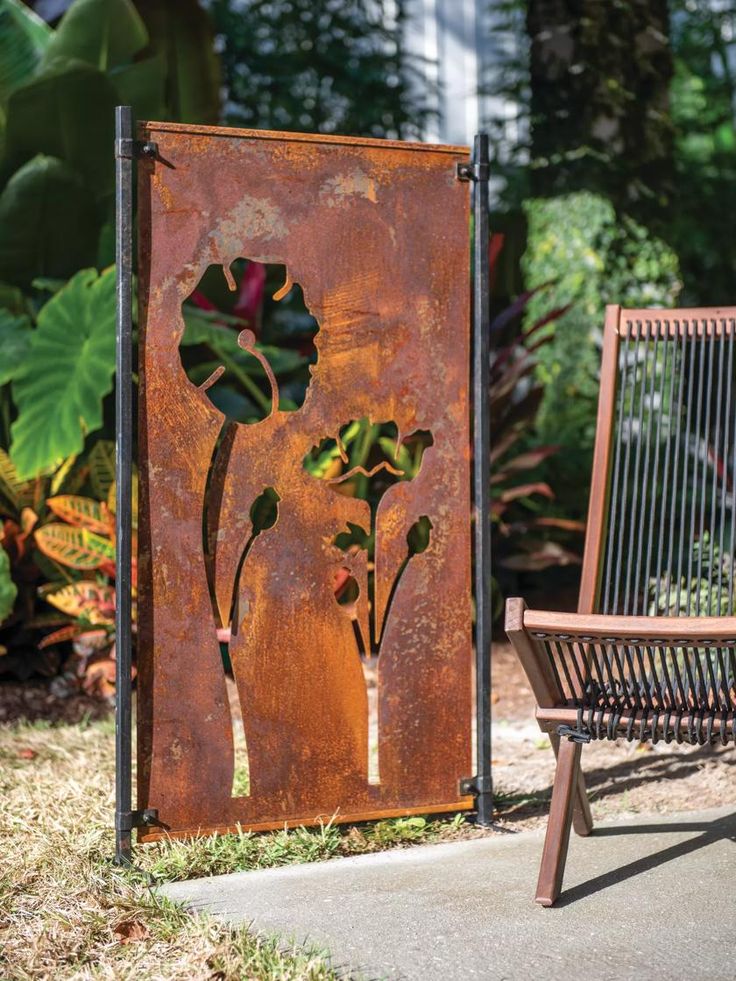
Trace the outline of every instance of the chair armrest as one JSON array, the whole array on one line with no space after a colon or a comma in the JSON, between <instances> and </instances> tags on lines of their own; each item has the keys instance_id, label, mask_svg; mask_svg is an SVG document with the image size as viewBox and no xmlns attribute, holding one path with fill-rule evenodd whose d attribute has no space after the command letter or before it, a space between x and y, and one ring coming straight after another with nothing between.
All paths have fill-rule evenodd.
<instances>
[{"instance_id":1,"label":"chair armrest","mask_svg":"<svg viewBox=\"0 0 736 981\"><path fill-rule=\"evenodd\" d=\"M604 640L629 640L633 643L639 640L651 643L659 641L668 645L681 640L690 642L702 640L707 643L718 641L725 643L736 643L736 617L658 617L580 614L541 611L525 609L523 615L523 626L527 631L556 635L568 635L572 638Z\"/></svg>"},{"instance_id":2,"label":"chair armrest","mask_svg":"<svg viewBox=\"0 0 736 981\"><path fill-rule=\"evenodd\" d=\"M614 738L624 730L631 739L636 728L640 738L658 738L658 733L680 740L685 731L689 742L710 742L717 732L724 743L733 736L736 707L736 617L665 617L588 615L529 610L521 599L507 601L506 630L528 677L537 701L536 717L543 730L553 732L561 725L595 733L594 738Z\"/></svg>"}]
</instances>

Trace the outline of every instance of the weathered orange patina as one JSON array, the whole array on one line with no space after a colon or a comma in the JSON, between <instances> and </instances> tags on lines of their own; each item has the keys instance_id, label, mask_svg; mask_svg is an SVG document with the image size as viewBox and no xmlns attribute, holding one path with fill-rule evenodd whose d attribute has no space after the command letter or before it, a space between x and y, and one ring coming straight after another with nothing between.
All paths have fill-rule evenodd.
<instances>
[{"instance_id":1,"label":"weathered orange patina","mask_svg":"<svg viewBox=\"0 0 736 981\"><path fill-rule=\"evenodd\" d=\"M139 134L158 145L158 158L139 165L140 418L141 504L139 623L138 806L157 808L162 825L173 835L310 823L470 808L473 800L458 794L458 781L471 773L472 644L470 518L468 185L457 181L454 167L469 156L463 148L147 123ZM207 485L224 418L201 388L189 381L181 365L182 305L210 264L228 267L238 257L285 265L318 323L316 363L304 405L296 412L275 411L258 425L236 425ZM304 455L351 420L395 421L400 439L420 430L432 434L417 477L392 485L376 512L375 618L381 641L377 672L380 782L368 782L368 695L351 621L334 599L335 572L346 564L333 539L351 523L367 527L369 503L342 495L304 470ZM233 796L233 733L210 590L223 623L229 613L234 581L238 583L238 624L229 648L246 734L250 779L249 796ZM268 487L278 494L278 519L253 541L239 579L237 570L251 531L250 505ZM406 554L408 529L421 517L431 521L430 545L397 572ZM357 621L367 624L367 563L354 559L350 571L360 585ZM203 500L216 485L217 514L209 513L210 571L203 549ZM161 830L142 832L141 841L157 837Z\"/></svg>"}]
</instances>

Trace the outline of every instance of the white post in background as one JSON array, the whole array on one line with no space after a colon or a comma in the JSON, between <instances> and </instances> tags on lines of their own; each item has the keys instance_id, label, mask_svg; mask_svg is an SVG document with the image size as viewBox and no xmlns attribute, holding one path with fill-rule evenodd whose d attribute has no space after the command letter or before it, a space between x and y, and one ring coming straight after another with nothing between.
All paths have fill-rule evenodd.
<instances>
[{"instance_id":1,"label":"white post in background","mask_svg":"<svg viewBox=\"0 0 736 981\"><path fill-rule=\"evenodd\" d=\"M427 85L423 95L433 92L436 96L428 101L437 114L428 124L424 137L429 142L441 142L455 144L469 144L478 130L480 121L478 89L480 84L480 67L479 44L483 44L484 32L481 28L482 12L489 0L405 0L407 51L422 68Z\"/></svg>"}]
</instances>

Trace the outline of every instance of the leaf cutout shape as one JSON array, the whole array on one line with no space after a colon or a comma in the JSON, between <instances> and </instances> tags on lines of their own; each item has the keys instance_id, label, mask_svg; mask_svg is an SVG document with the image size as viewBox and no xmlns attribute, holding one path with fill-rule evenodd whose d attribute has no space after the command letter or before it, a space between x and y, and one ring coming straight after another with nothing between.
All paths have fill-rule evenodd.
<instances>
[{"instance_id":1,"label":"leaf cutout shape","mask_svg":"<svg viewBox=\"0 0 736 981\"><path fill-rule=\"evenodd\" d=\"M51 523L38 530L35 536L37 546L43 554L65 566L79 570L91 570L100 568L105 562L114 562L115 556L114 544L110 540L84 528L73 527L59 523Z\"/></svg>"},{"instance_id":2,"label":"leaf cutout shape","mask_svg":"<svg viewBox=\"0 0 736 981\"><path fill-rule=\"evenodd\" d=\"M69 494L48 498L46 504L52 512L72 526L84 528L102 535L107 535L109 531L109 519L106 506L90 498Z\"/></svg>"}]
</instances>

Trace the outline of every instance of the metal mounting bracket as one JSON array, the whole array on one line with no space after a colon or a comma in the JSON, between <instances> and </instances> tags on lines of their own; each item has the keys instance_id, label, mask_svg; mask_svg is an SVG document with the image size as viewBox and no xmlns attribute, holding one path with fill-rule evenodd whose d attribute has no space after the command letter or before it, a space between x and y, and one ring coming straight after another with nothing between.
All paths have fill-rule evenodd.
<instances>
[{"instance_id":1,"label":"metal mounting bracket","mask_svg":"<svg viewBox=\"0 0 736 981\"><path fill-rule=\"evenodd\" d=\"M158 810L154 808L147 808L142 810L137 810L116 812L115 819L115 824L116 830L123 832L130 832L135 828L147 826L162 826L158 818Z\"/></svg>"},{"instance_id":2,"label":"metal mounting bracket","mask_svg":"<svg viewBox=\"0 0 736 981\"><path fill-rule=\"evenodd\" d=\"M488 182L490 175L490 164L486 162L475 163L471 162L461 162L456 164L456 180L463 182Z\"/></svg>"},{"instance_id":3,"label":"metal mounting bracket","mask_svg":"<svg viewBox=\"0 0 736 981\"><path fill-rule=\"evenodd\" d=\"M137 140L130 138L118 138L115 142L115 156L119 159L127 159L132 160L146 158L153 159L158 156L158 145L154 142Z\"/></svg>"},{"instance_id":4,"label":"metal mounting bracket","mask_svg":"<svg viewBox=\"0 0 736 981\"><path fill-rule=\"evenodd\" d=\"M490 775L480 776L475 775L470 777L461 778L459 782L459 793L462 795L473 795L490 794L492 791L492 781Z\"/></svg>"}]
</instances>

